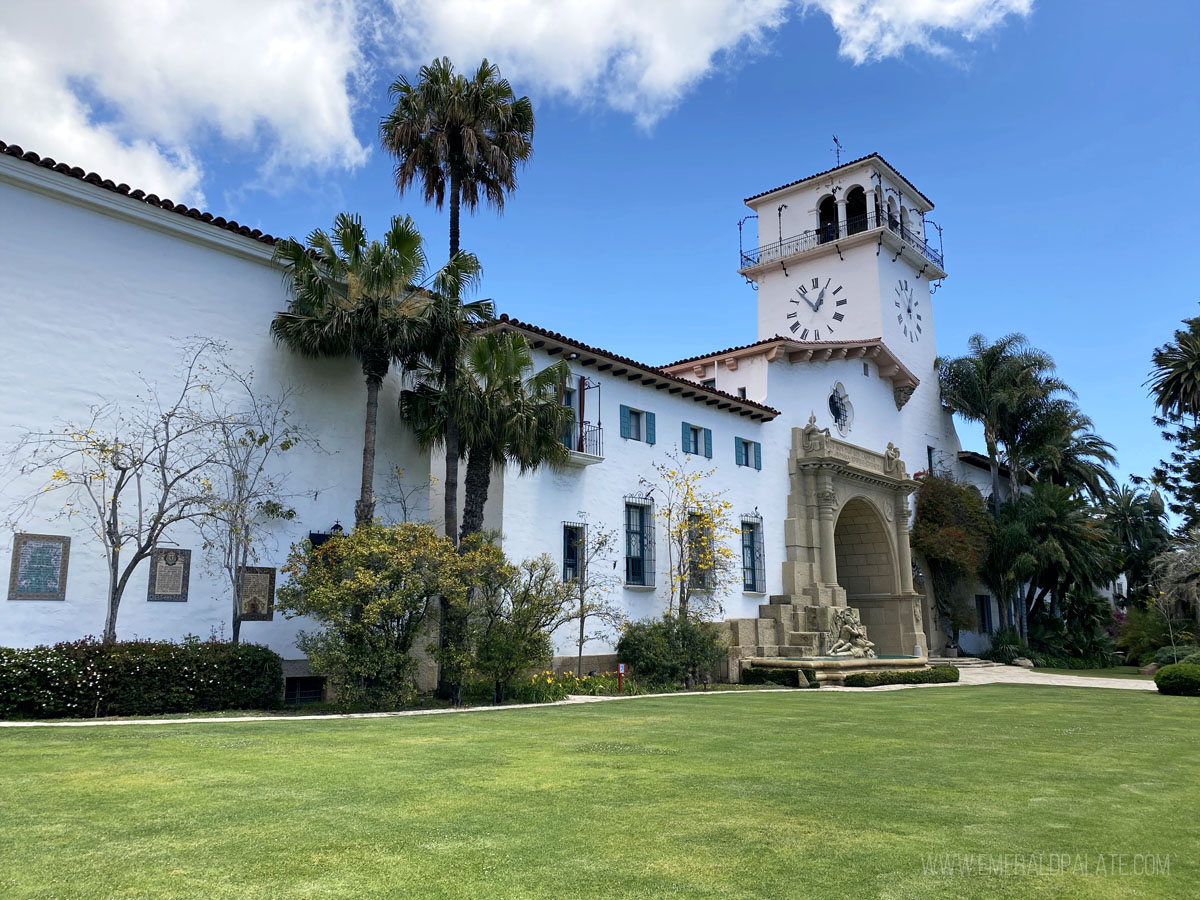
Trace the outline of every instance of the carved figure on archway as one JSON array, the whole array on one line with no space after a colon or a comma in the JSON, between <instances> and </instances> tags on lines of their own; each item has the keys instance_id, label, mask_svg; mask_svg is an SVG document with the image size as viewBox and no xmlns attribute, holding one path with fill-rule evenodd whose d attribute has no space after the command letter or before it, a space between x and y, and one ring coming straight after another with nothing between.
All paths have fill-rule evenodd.
<instances>
[{"instance_id":1,"label":"carved figure on archway","mask_svg":"<svg viewBox=\"0 0 1200 900\"><path fill-rule=\"evenodd\" d=\"M803 447L806 452L819 452L824 453L828 451L828 444L831 434L828 428L822 429L816 426L815 412L810 414L810 418L803 432Z\"/></svg>"},{"instance_id":2,"label":"carved figure on archway","mask_svg":"<svg viewBox=\"0 0 1200 900\"><path fill-rule=\"evenodd\" d=\"M837 633L837 639L829 650L829 656L845 656L859 658L873 658L877 655L874 650L874 643L867 639L865 626L861 624L857 608L843 607L836 613L834 623Z\"/></svg>"},{"instance_id":3,"label":"carved figure on archway","mask_svg":"<svg viewBox=\"0 0 1200 900\"><path fill-rule=\"evenodd\" d=\"M895 474L900 466L900 450L890 441L884 454L885 459L885 463L884 467L887 474Z\"/></svg>"}]
</instances>

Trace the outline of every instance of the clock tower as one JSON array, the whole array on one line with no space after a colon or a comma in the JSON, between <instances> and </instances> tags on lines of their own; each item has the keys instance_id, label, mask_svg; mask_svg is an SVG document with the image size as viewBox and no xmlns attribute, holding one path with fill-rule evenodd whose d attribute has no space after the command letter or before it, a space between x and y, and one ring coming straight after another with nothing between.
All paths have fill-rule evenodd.
<instances>
[{"instance_id":1,"label":"clock tower","mask_svg":"<svg viewBox=\"0 0 1200 900\"><path fill-rule=\"evenodd\" d=\"M758 247L742 249L740 273L756 284L758 292L758 336L761 341L778 336L804 344L880 339L903 364L923 380L930 374L936 354L931 303L931 283L946 277L940 248L928 243L925 217L934 205L878 154L871 155L748 198L745 203L757 214Z\"/></svg>"}]
</instances>

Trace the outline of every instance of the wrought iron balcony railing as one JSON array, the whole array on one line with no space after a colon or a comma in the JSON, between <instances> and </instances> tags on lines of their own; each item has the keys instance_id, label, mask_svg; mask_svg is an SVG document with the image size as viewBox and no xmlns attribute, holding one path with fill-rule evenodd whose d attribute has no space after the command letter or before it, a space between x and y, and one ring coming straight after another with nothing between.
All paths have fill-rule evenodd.
<instances>
[{"instance_id":1,"label":"wrought iron balcony railing","mask_svg":"<svg viewBox=\"0 0 1200 900\"><path fill-rule=\"evenodd\" d=\"M571 450L597 457L603 457L602 426L584 421L573 425L565 432L562 438L562 443Z\"/></svg>"},{"instance_id":2,"label":"wrought iron balcony railing","mask_svg":"<svg viewBox=\"0 0 1200 900\"><path fill-rule=\"evenodd\" d=\"M791 237L755 248L742 250L740 256L740 268L745 268L786 258L847 236L884 227L901 238L928 260L940 268L944 268L943 254L940 250L931 246L928 241L903 225L897 218L883 214L870 213L848 218L845 224L844 234L838 224L829 223L815 230L806 231Z\"/></svg>"}]
</instances>

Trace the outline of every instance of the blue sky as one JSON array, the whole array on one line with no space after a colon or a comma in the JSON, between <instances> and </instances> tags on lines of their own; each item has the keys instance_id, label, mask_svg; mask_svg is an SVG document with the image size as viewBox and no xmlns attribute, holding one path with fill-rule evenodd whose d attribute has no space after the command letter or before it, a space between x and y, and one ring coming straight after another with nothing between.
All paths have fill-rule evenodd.
<instances>
[{"instance_id":1,"label":"blue sky","mask_svg":"<svg viewBox=\"0 0 1200 900\"><path fill-rule=\"evenodd\" d=\"M444 41L429 11L419 34L385 23L387 40L368 42L316 0L331 17L323 34L343 34L344 42L300 53L300 72L266 72L258 110L254 72L246 73L243 88L194 83L219 77L187 63L186 50L129 61L124 81L70 68L86 64L38 54L38 21L0 26L0 40L20 41L33 72L61 77L61 92L32 107L0 103L0 138L153 190L155 177L213 211L277 234L302 235L343 209L361 212L375 232L396 212L417 218L435 261L445 257L446 215L396 193L375 136L391 77L444 48L463 66L488 52L536 106L535 154L502 218L485 209L463 221L463 242L485 265L483 293L509 314L654 364L755 339L755 294L734 271L743 197L834 165L831 135L837 133L851 158L878 150L936 203L950 276L934 300L939 352L960 353L969 334L1020 331L1053 356L1101 434L1118 445L1121 473L1146 473L1163 452L1143 386L1151 349L1168 338L1180 318L1197 312L1200 204L1191 173L1200 145L1200 5L1192 3L1046 2L971 0L974 20L895 10L889 0L824 0L801 9L782 0L713 1L712 28L686 37L689 48L711 39L701 62L670 52L649 75L629 75L630 55L599 47L599 68L576 70L521 31L522 0L512 0L514 21ZM209 64L236 69L252 50L219 45L230 38L222 26L204 49ZM669 3L645 28L651 37L675 28ZM39 110L75 103L75 119L49 120ZM734 12L749 20L732 39L721 30ZM287 101L295 91L292 122L265 107ZM577 57L596 49L563 41ZM122 2L111 0L113 20L120 25ZM152 98L137 81L154 75ZM923 0L911 9L954 6Z\"/></svg>"}]
</instances>

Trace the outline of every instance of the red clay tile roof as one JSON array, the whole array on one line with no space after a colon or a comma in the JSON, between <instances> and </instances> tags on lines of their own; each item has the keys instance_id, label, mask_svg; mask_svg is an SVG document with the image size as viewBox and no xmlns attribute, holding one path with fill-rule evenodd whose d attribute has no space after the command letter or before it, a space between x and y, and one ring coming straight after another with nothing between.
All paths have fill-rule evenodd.
<instances>
[{"instance_id":1,"label":"red clay tile roof","mask_svg":"<svg viewBox=\"0 0 1200 900\"><path fill-rule=\"evenodd\" d=\"M878 153L874 152L865 156L797 180L745 198L746 203L786 188L792 187L839 170L850 167L874 158L879 160L901 178L933 209L934 203L918 189L893 166Z\"/></svg>"},{"instance_id":2,"label":"red clay tile roof","mask_svg":"<svg viewBox=\"0 0 1200 900\"><path fill-rule=\"evenodd\" d=\"M779 411L771 407L726 393L671 374L656 366L645 364L609 351L582 343L559 333L545 329L511 317L507 314L501 314L495 323L500 326L508 325L570 346L574 349L599 356L636 368L704 394L729 402L732 406L743 406L763 414L762 418L771 419L779 415Z\"/></svg>"},{"instance_id":3,"label":"red clay tile roof","mask_svg":"<svg viewBox=\"0 0 1200 900\"><path fill-rule=\"evenodd\" d=\"M48 157L41 157L33 151L25 151L19 146L0 141L0 153L55 171L146 204L191 218L268 245L274 245L279 239L258 229L252 229L235 221L180 204L176 204L168 199L160 199L156 194L149 194L139 189L131 189L126 183L116 184L92 172L86 173L83 169L58 162Z\"/></svg>"}]
</instances>

